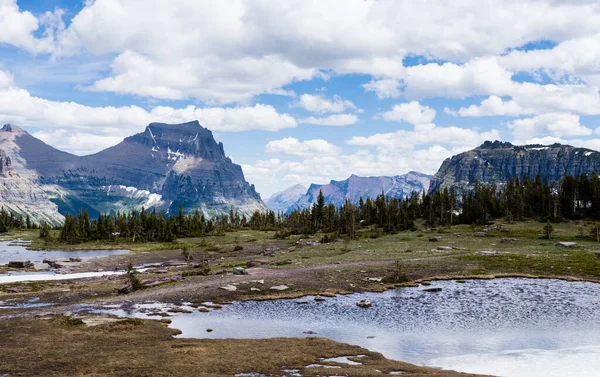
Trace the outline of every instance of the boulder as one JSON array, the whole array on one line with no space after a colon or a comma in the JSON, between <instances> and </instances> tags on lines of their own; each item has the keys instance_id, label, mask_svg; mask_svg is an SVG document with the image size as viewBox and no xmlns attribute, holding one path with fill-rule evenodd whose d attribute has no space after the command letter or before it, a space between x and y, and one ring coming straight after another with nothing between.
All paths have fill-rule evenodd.
<instances>
[{"instance_id":1,"label":"boulder","mask_svg":"<svg viewBox=\"0 0 600 377\"><path fill-rule=\"evenodd\" d=\"M436 288L431 288L423 289L424 292L432 292L430 293L441 292L442 290L442 288L438 287L434 287Z\"/></svg>"},{"instance_id":2,"label":"boulder","mask_svg":"<svg viewBox=\"0 0 600 377\"><path fill-rule=\"evenodd\" d=\"M429 238L429 242L438 242L443 238L440 236L436 236Z\"/></svg>"},{"instance_id":3,"label":"boulder","mask_svg":"<svg viewBox=\"0 0 600 377\"><path fill-rule=\"evenodd\" d=\"M32 262L28 260L26 261L9 261L9 262L7 266L10 268L29 268L33 267L33 264L31 263Z\"/></svg>"},{"instance_id":4,"label":"boulder","mask_svg":"<svg viewBox=\"0 0 600 377\"><path fill-rule=\"evenodd\" d=\"M233 285L227 285L219 288L222 289L223 289L227 291L232 292L237 290L237 287Z\"/></svg>"},{"instance_id":5,"label":"boulder","mask_svg":"<svg viewBox=\"0 0 600 377\"><path fill-rule=\"evenodd\" d=\"M505 244L512 243L518 241L514 238L502 238L500 241L500 243Z\"/></svg>"},{"instance_id":6,"label":"boulder","mask_svg":"<svg viewBox=\"0 0 600 377\"><path fill-rule=\"evenodd\" d=\"M481 251L477 254L482 255L495 255L499 254L499 252L495 250L483 250L485 251Z\"/></svg>"},{"instance_id":7,"label":"boulder","mask_svg":"<svg viewBox=\"0 0 600 377\"><path fill-rule=\"evenodd\" d=\"M270 290L283 291L289 289L289 287L285 285L277 285L279 286L274 286L270 287Z\"/></svg>"},{"instance_id":8,"label":"boulder","mask_svg":"<svg viewBox=\"0 0 600 377\"><path fill-rule=\"evenodd\" d=\"M248 275L248 271L245 268L241 267L234 267L232 271L234 275Z\"/></svg>"},{"instance_id":9,"label":"boulder","mask_svg":"<svg viewBox=\"0 0 600 377\"><path fill-rule=\"evenodd\" d=\"M356 302L356 306L363 308L368 308L372 306L372 302L371 301L366 299L359 300L361 301Z\"/></svg>"},{"instance_id":10,"label":"boulder","mask_svg":"<svg viewBox=\"0 0 600 377\"><path fill-rule=\"evenodd\" d=\"M50 269L50 265L46 263L36 263L34 264L33 265L33 269L41 271L48 270Z\"/></svg>"},{"instance_id":11,"label":"boulder","mask_svg":"<svg viewBox=\"0 0 600 377\"><path fill-rule=\"evenodd\" d=\"M448 246L438 246L437 249L439 251L451 251L452 249L452 247Z\"/></svg>"},{"instance_id":12,"label":"boulder","mask_svg":"<svg viewBox=\"0 0 600 377\"><path fill-rule=\"evenodd\" d=\"M474 235L476 237L485 237L486 235L486 233L484 232L475 232Z\"/></svg>"}]
</instances>

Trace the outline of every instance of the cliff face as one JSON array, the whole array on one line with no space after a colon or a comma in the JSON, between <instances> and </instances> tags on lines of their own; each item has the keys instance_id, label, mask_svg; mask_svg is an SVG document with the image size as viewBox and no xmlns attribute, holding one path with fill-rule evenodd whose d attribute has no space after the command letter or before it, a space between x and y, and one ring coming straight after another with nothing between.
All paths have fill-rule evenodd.
<instances>
[{"instance_id":1,"label":"cliff face","mask_svg":"<svg viewBox=\"0 0 600 377\"><path fill-rule=\"evenodd\" d=\"M16 126L6 125L0 132L0 147L11 161L19 161L22 174L29 176L34 184L39 186L61 214L87 209L92 216L113 211L146 208L155 208L159 211L176 211L180 203L188 213L198 208L208 217L228 213L231 206L242 214L249 215L256 210L265 211L266 207L254 187L245 181L241 167L235 164L225 155L223 145L215 141L212 133L196 121L174 125L153 123L146 127L145 131L127 138L117 145L92 155L79 157L52 148Z\"/></svg>"},{"instance_id":2,"label":"cliff face","mask_svg":"<svg viewBox=\"0 0 600 377\"><path fill-rule=\"evenodd\" d=\"M429 191L432 192L441 188L453 188L457 194L473 190L475 182L494 183L501 187L511 178L522 178L524 174L529 178L535 178L539 173L543 181L547 178L549 182L558 182L567 173L574 176L584 173L589 174L594 170L600 173L600 153L586 148L577 148L572 146L559 144L547 145L535 145L515 146L510 143L494 142L487 141L479 147L457 155L445 160L436 174L432 178Z\"/></svg>"},{"instance_id":3,"label":"cliff face","mask_svg":"<svg viewBox=\"0 0 600 377\"><path fill-rule=\"evenodd\" d=\"M424 190L428 189L431 176L416 172L410 172L406 174L389 177L384 176L372 177L361 177L354 175L343 181L332 181L328 184L324 185L312 184L305 195L296 202L293 207L288 209L289 210L296 208L305 208L310 206L317 201L319 191L322 191L326 204L333 203L337 206L342 205L347 198L353 203L358 203L361 197L364 199L374 198L383 192L386 196L403 198L409 195L414 191L421 193Z\"/></svg>"}]
</instances>

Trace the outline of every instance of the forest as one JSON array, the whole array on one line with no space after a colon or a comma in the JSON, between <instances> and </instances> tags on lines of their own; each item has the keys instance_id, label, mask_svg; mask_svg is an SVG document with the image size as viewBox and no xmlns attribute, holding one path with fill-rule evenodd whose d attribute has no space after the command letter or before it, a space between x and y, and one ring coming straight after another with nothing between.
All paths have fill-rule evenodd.
<instances>
[{"instance_id":1,"label":"forest","mask_svg":"<svg viewBox=\"0 0 600 377\"><path fill-rule=\"evenodd\" d=\"M584 174L576 177L565 175L557 184L542 180L538 174L533 180L525 176L520 179L511 179L500 189L494 184L476 183L472 192L459 196L447 189L437 191L432 194L414 192L406 198L387 197L383 193L374 198L361 199L358 204L347 201L340 207L325 202L325 197L320 192L316 202L309 208L295 210L288 213L256 212L249 218L239 215L232 207L230 214L209 220L197 210L192 214L185 214L181 206L175 215L143 210L101 215L96 219L91 219L85 210L75 215L66 214L64 223L56 240L52 238L50 227L46 224L40 225L40 238L67 243L78 243L93 240L113 241L119 239L135 242L169 242L181 237L193 237L222 234L244 228L276 231L276 237L285 238L291 235L304 235L324 233L323 242L341 236L355 240L359 230L369 229L360 233L367 236L415 229L415 222L420 221L431 227L465 224L484 224L494 219L504 218L508 221L532 220L558 222L568 219L600 219L600 177L593 171L589 176ZM29 219L15 216L2 208L0 212L0 230L15 227L37 227Z\"/></svg>"}]
</instances>

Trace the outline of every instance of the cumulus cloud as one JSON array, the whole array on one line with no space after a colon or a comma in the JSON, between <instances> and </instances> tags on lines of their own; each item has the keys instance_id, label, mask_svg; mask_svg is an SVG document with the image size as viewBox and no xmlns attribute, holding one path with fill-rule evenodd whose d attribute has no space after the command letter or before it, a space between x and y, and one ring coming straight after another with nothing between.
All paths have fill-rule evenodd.
<instances>
[{"instance_id":1,"label":"cumulus cloud","mask_svg":"<svg viewBox=\"0 0 600 377\"><path fill-rule=\"evenodd\" d=\"M435 118L436 114L436 110L426 106L422 106L418 101L410 101L412 102L394 105L392 110L382 113L381 115L384 119L389 121L406 122L414 125L426 123L431 123Z\"/></svg>"},{"instance_id":2,"label":"cumulus cloud","mask_svg":"<svg viewBox=\"0 0 600 377\"><path fill-rule=\"evenodd\" d=\"M435 59L465 62L484 56L498 55L527 41L549 39L561 42L596 33L600 15L592 3L557 4L540 1L524 3L495 0L474 4L470 1L446 2L385 1L348 2L343 0L323 2L304 2L300 5L260 0L222 2L177 0L155 2L152 7L142 0L96 0L87 4L71 21L68 28L55 37L54 55L66 55L85 51L95 54L115 54L111 75L92 84L89 89L172 99L191 98L222 103L247 101L257 94L281 92L287 84L316 77L324 72L369 74L377 78L364 87L382 98L398 97L398 89L390 79L414 80L416 73L404 68L401 59L408 54L422 55ZM460 66L447 65L438 70L435 65L426 67L433 80L443 80L450 94L454 73L463 84L464 93L485 84L485 78L472 78L460 73ZM417 99L430 94L428 89L413 86L409 93ZM35 30L35 18L29 17L27 30ZM490 18L491 9L503 9ZM544 14L544 17L530 18L529 14ZM456 23L458 19L471 21Z\"/></svg>"},{"instance_id":3,"label":"cumulus cloud","mask_svg":"<svg viewBox=\"0 0 600 377\"><path fill-rule=\"evenodd\" d=\"M91 107L72 102L64 102L52 101L31 95L28 91L14 86L10 75L0 70L0 119L4 122L11 122L27 127L44 128L36 135L54 145L62 146L67 150L79 153L98 151L116 140L142 130L149 123L154 121L172 123L179 123L197 119L204 126L214 131L231 132L253 130L275 131L286 128L294 128L299 124L290 114L281 114L272 105L258 104L251 106L223 107L203 107L189 106L182 108L176 108L165 106L157 106L149 111L137 106L106 107ZM68 132L73 133L69 138L63 136ZM74 143L66 143L70 139Z\"/></svg>"},{"instance_id":4,"label":"cumulus cloud","mask_svg":"<svg viewBox=\"0 0 600 377\"><path fill-rule=\"evenodd\" d=\"M434 124L417 124L412 131L403 130L399 130L393 133L381 133L366 137L360 136L355 136L346 142L351 145L375 147L381 150L409 150L418 145L433 144L450 145L456 147L474 147L487 140L496 140L500 139L500 135L498 131L494 129L489 131L479 132L474 129L455 127L439 127Z\"/></svg>"},{"instance_id":5,"label":"cumulus cloud","mask_svg":"<svg viewBox=\"0 0 600 377\"><path fill-rule=\"evenodd\" d=\"M312 156L318 157L338 155L341 151L340 148L322 139L308 140L302 142L295 138L283 138L285 139L269 141L264 150L269 153L276 153L293 156L303 156L307 157Z\"/></svg>"},{"instance_id":6,"label":"cumulus cloud","mask_svg":"<svg viewBox=\"0 0 600 377\"><path fill-rule=\"evenodd\" d=\"M53 51L55 46L55 40L57 33L64 29L64 23L62 22L63 10L57 9L53 12L45 12L39 19L30 12L26 11L21 11L18 6L16 0L0 0L0 44L4 43L13 45L34 53L48 53ZM42 37L38 38L33 34L41 30Z\"/></svg>"},{"instance_id":7,"label":"cumulus cloud","mask_svg":"<svg viewBox=\"0 0 600 377\"><path fill-rule=\"evenodd\" d=\"M375 92L379 99L393 98L397 98L401 96L401 92L400 88L402 84L400 80L396 79L382 79L378 80L373 80L361 86L368 92Z\"/></svg>"},{"instance_id":8,"label":"cumulus cloud","mask_svg":"<svg viewBox=\"0 0 600 377\"><path fill-rule=\"evenodd\" d=\"M325 117L309 117L300 119L300 123L327 126L347 126L351 125L355 123L360 119L354 114L335 114Z\"/></svg>"},{"instance_id":9,"label":"cumulus cloud","mask_svg":"<svg viewBox=\"0 0 600 377\"><path fill-rule=\"evenodd\" d=\"M310 112L322 113L326 113L330 112L337 113L343 112L347 110L357 110L357 108L351 101L342 99L340 96L336 95L330 100L320 95L302 94L296 106L301 107Z\"/></svg>"},{"instance_id":10,"label":"cumulus cloud","mask_svg":"<svg viewBox=\"0 0 600 377\"><path fill-rule=\"evenodd\" d=\"M575 136L588 136L592 134L592 130L580 124L579 120L579 116L570 114L560 113L548 113L533 117L515 120L508 123L508 127L513 133L517 140L525 140L537 137L551 136L552 137Z\"/></svg>"}]
</instances>

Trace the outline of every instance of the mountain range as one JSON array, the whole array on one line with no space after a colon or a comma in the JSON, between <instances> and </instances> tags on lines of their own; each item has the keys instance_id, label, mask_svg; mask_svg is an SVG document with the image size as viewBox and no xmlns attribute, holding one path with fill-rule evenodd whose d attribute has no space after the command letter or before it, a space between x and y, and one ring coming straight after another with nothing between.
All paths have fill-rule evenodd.
<instances>
[{"instance_id":1,"label":"mountain range","mask_svg":"<svg viewBox=\"0 0 600 377\"><path fill-rule=\"evenodd\" d=\"M131 209L154 208L158 211L175 212L180 204L186 212L191 212L198 208L204 215L211 216L227 213L231 207L247 216L258 210L263 211L267 208L253 186L246 182L241 167L233 162L225 154L222 143L217 143L210 131L195 121L181 124L152 123L142 132L124 139L121 143L92 155L76 156L53 148L15 125L7 124L0 129L0 160L2 164L0 184L0 204L6 208L17 213L29 213L35 221L61 222L66 212L73 213L85 208L93 218L99 214Z\"/></svg>"},{"instance_id":2,"label":"mountain range","mask_svg":"<svg viewBox=\"0 0 600 377\"><path fill-rule=\"evenodd\" d=\"M324 194L326 204L332 203L340 207L347 199L354 203L358 203L360 199L374 198L378 195L383 193L387 196L396 197L406 197L415 191L420 193L427 190L432 176L412 171L404 175L390 176L361 177L353 174L348 179L340 181L333 180L328 184L311 184L308 189L301 185L297 185L275 194L265 202L271 210L289 212L298 208L307 208L316 202L320 191Z\"/></svg>"}]
</instances>

